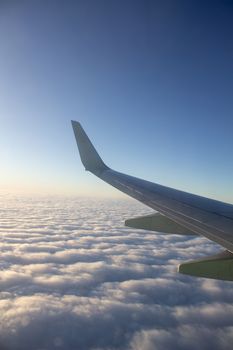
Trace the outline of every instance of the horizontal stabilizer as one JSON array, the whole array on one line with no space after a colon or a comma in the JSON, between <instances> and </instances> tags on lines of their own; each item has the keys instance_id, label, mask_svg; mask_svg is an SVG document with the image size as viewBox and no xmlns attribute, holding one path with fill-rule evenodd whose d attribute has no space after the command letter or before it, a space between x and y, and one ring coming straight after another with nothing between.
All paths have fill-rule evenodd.
<instances>
[{"instance_id":1,"label":"horizontal stabilizer","mask_svg":"<svg viewBox=\"0 0 233 350\"><path fill-rule=\"evenodd\" d=\"M185 274L198 277L202 277L216 279L224 280L233 281L233 254L227 250L219 254L201 259L188 262L184 263L179 266L179 272Z\"/></svg>"},{"instance_id":2,"label":"horizontal stabilizer","mask_svg":"<svg viewBox=\"0 0 233 350\"><path fill-rule=\"evenodd\" d=\"M158 213L157 213L149 215L138 217L126 220L125 223L126 226L139 229L155 231L159 232L172 234L191 235L196 235L196 233L192 232L191 232L186 228L178 224L174 221Z\"/></svg>"},{"instance_id":3,"label":"horizontal stabilizer","mask_svg":"<svg viewBox=\"0 0 233 350\"><path fill-rule=\"evenodd\" d=\"M108 168L104 163L102 160L86 134L79 122L73 121L72 120L72 125L75 136L79 151L82 162L86 170L93 172L95 174L101 173L104 170L108 169Z\"/></svg>"}]
</instances>

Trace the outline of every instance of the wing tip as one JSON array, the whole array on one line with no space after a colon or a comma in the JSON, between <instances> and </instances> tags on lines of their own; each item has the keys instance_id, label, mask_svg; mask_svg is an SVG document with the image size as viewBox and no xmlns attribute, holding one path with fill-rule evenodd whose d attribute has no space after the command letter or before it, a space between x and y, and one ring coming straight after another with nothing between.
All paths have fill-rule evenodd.
<instances>
[{"instance_id":1,"label":"wing tip","mask_svg":"<svg viewBox=\"0 0 233 350\"><path fill-rule=\"evenodd\" d=\"M79 122L77 121L71 120L72 125L76 140L80 155L83 164L86 170L88 170L96 174L103 171L104 170L108 169L108 168L104 162L103 162L95 148Z\"/></svg>"},{"instance_id":2,"label":"wing tip","mask_svg":"<svg viewBox=\"0 0 233 350\"><path fill-rule=\"evenodd\" d=\"M75 120L71 120L71 124L73 125L77 124L77 125L81 126L80 122Z\"/></svg>"}]
</instances>

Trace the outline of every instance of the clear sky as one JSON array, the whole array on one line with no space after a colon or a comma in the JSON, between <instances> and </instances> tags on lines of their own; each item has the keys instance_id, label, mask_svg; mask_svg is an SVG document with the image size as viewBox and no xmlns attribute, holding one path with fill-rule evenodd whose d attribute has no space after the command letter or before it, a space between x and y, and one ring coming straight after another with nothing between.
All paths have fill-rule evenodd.
<instances>
[{"instance_id":1,"label":"clear sky","mask_svg":"<svg viewBox=\"0 0 233 350\"><path fill-rule=\"evenodd\" d=\"M1 161L0 190L44 193L95 194L116 195L115 190L84 171L79 158L70 122L71 118L80 121L106 163L117 170L169 186L233 203L233 157L233 1L200 1L196 0L182 1L111 0L49 1L1 1L0 10L0 149Z\"/></svg>"}]
</instances>

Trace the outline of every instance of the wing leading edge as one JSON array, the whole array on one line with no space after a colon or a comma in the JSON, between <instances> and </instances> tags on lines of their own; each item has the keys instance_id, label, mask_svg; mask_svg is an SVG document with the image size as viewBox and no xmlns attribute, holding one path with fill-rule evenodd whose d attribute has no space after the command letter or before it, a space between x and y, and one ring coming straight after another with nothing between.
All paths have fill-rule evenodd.
<instances>
[{"instance_id":1,"label":"wing leading edge","mask_svg":"<svg viewBox=\"0 0 233 350\"><path fill-rule=\"evenodd\" d=\"M109 168L102 160L83 129L80 123L72 121L73 128L81 159L85 169L90 171L104 181L121 191L138 200L153 209L159 212L164 217L162 221L165 233L168 224L172 227L171 223L174 223L173 228L177 227L181 231L181 227L191 233L202 235L211 240L219 244L233 254L233 205L177 190L134 177L116 171ZM182 264L179 269L182 272L187 273L187 269L182 269ZM156 224L152 224L156 226L158 222L158 218L156 218ZM194 268L192 261L192 273ZM216 257L214 257L216 267ZM169 221L165 222L167 217ZM198 267L200 270L200 262ZM219 259L222 259L221 254Z\"/></svg>"}]
</instances>

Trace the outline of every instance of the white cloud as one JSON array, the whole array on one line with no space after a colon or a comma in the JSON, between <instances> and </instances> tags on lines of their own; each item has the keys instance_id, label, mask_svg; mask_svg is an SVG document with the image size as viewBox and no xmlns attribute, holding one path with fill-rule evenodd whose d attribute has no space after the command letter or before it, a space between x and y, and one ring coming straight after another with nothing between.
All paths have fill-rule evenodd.
<instances>
[{"instance_id":1,"label":"white cloud","mask_svg":"<svg viewBox=\"0 0 233 350\"><path fill-rule=\"evenodd\" d=\"M140 350L161 349L194 349L198 348L205 349L230 349L233 339L232 283L193 278L177 274L177 265L182 261L217 252L218 247L201 237L192 238L173 235L169 236L122 227L125 218L146 214L151 211L132 201L71 199L67 198L5 198L1 197L1 203L0 242L1 255L0 266L0 349L12 350L87 349L126 349Z\"/></svg>"}]
</instances>

